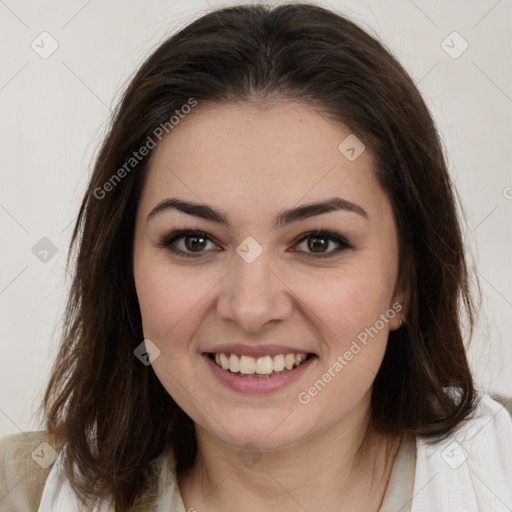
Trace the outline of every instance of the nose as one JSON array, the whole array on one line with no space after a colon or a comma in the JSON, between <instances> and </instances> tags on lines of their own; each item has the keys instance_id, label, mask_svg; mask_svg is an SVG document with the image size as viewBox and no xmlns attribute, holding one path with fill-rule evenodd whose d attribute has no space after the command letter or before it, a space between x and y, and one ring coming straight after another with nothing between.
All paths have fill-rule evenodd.
<instances>
[{"instance_id":1,"label":"nose","mask_svg":"<svg viewBox=\"0 0 512 512\"><path fill-rule=\"evenodd\" d=\"M291 315L293 308L293 298L290 290L286 283L280 278L278 271L264 252L255 261L248 263L236 254L234 258L234 267L222 282L217 302L217 314L221 319L234 321L246 332L256 333L265 329L269 325L286 319Z\"/></svg>"}]
</instances>

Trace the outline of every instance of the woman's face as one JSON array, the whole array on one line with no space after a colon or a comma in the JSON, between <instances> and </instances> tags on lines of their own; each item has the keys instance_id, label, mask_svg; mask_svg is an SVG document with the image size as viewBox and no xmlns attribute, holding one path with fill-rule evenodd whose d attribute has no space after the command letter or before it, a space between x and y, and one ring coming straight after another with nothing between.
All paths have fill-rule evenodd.
<instances>
[{"instance_id":1,"label":"woman's face","mask_svg":"<svg viewBox=\"0 0 512 512\"><path fill-rule=\"evenodd\" d=\"M395 293L398 265L397 234L390 203L373 175L371 155L347 129L333 124L304 105L285 101L264 110L248 105L197 106L154 150L137 214L134 247L134 272L145 337L161 351L151 364L164 388L203 431L235 447L251 443L261 450L285 447L368 414L372 384L383 358L389 331L399 327L401 297ZM309 206L328 201L327 206Z\"/></svg>"}]
</instances>

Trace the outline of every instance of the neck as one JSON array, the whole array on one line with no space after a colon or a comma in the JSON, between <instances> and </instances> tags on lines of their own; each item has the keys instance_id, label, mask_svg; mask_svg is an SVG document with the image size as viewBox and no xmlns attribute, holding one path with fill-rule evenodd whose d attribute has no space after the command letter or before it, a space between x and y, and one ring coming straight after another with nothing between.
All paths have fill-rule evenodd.
<instances>
[{"instance_id":1,"label":"neck","mask_svg":"<svg viewBox=\"0 0 512 512\"><path fill-rule=\"evenodd\" d=\"M322 432L311 435L302 441L276 451L255 452L251 457L242 457L239 449L228 445L196 425L198 454L192 470L180 480L180 487L186 510L229 512L243 510L249 512L268 510L279 512L291 512L307 510L339 511L341 503L344 511L377 511L383 499L393 462L398 450L399 439L378 433L369 427L369 418L367 414L362 421L342 421Z\"/></svg>"}]
</instances>

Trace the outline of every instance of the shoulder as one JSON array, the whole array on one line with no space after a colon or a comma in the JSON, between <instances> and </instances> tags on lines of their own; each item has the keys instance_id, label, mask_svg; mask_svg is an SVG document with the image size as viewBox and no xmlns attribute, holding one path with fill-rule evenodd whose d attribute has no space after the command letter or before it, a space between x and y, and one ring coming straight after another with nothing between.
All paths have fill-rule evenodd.
<instances>
[{"instance_id":1,"label":"shoulder","mask_svg":"<svg viewBox=\"0 0 512 512\"><path fill-rule=\"evenodd\" d=\"M65 448L64 443L51 436L45 431L34 431L0 437L0 512L34 512L40 509L49 510L78 510L81 506L78 498L70 488L68 480L59 463ZM133 510L143 512L156 512L163 491L167 500L176 500L175 494L177 489L174 471L174 459L170 450L166 450L155 459L142 471L147 479L145 491L137 497ZM160 483L162 472L166 478ZM159 487L165 483L166 487Z\"/></svg>"},{"instance_id":2,"label":"shoulder","mask_svg":"<svg viewBox=\"0 0 512 512\"><path fill-rule=\"evenodd\" d=\"M505 406L487 395L482 395L472 415L444 440L439 442L429 442L422 439L417 441L417 457L415 491L419 493L414 511L431 510L434 505L441 511L447 510L490 511L500 510L504 502L512 506L512 490L510 486L512 479L512 417Z\"/></svg>"},{"instance_id":3,"label":"shoulder","mask_svg":"<svg viewBox=\"0 0 512 512\"><path fill-rule=\"evenodd\" d=\"M471 461L478 462L492 461L498 463L503 456L507 455L505 467L508 471L512 470L512 418L506 402L501 403L485 393L480 399L474 413L460 425L453 435L454 440L460 443L466 450Z\"/></svg>"},{"instance_id":4,"label":"shoulder","mask_svg":"<svg viewBox=\"0 0 512 512\"><path fill-rule=\"evenodd\" d=\"M459 434L461 444L466 447L469 464L475 466L474 473L478 475L482 469L492 466L493 471L499 469L503 475L507 475L508 481L512 482L512 418L509 411L504 404L495 400L488 395L483 395L472 419L468 420L467 425L463 425Z\"/></svg>"},{"instance_id":5,"label":"shoulder","mask_svg":"<svg viewBox=\"0 0 512 512\"><path fill-rule=\"evenodd\" d=\"M0 509L4 512L33 512L38 509L45 482L51 470L52 465L62 447L62 443L51 436L45 431L34 431L24 433L8 435L0 437Z\"/></svg>"}]
</instances>

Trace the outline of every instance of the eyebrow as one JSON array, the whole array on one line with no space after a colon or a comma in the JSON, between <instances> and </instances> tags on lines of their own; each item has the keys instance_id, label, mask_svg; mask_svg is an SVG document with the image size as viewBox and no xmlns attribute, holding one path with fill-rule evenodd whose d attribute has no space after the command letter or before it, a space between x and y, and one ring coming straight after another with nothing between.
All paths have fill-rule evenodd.
<instances>
[{"instance_id":1,"label":"eyebrow","mask_svg":"<svg viewBox=\"0 0 512 512\"><path fill-rule=\"evenodd\" d=\"M367 219L369 217L366 211L362 207L355 203L339 197L333 197L322 201L311 203L282 211L277 217L273 225L273 229L306 219L310 217L341 210L358 214ZM171 209L177 210L186 214L198 217L225 225L229 227L230 224L226 213L207 205L175 198L169 198L162 201L154 207L147 217L148 221L164 211Z\"/></svg>"}]
</instances>

